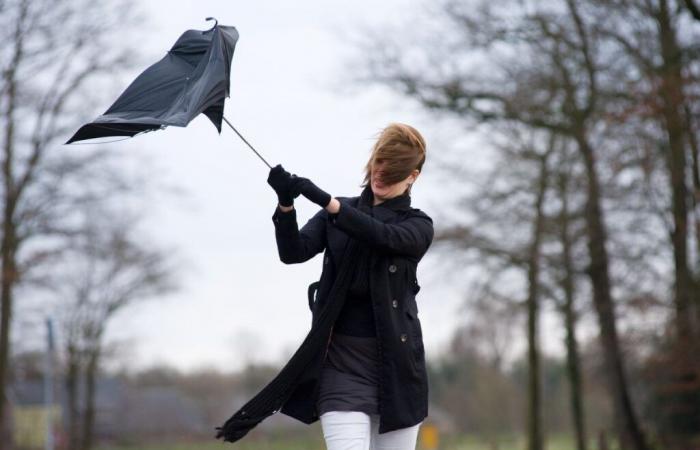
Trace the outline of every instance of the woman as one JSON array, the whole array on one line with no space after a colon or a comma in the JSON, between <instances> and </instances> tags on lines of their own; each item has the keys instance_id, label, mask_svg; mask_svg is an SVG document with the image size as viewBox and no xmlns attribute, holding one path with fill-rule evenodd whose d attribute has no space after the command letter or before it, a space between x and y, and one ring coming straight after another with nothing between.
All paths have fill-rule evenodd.
<instances>
[{"instance_id":1,"label":"woman","mask_svg":"<svg viewBox=\"0 0 700 450\"><path fill-rule=\"evenodd\" d=\"M290 174L279 165L271 170L268 181L278 195L279 205L273 217L280 259L287 264L303 262L325 250L323 269L316 299L311 305L315 323L328 300L340 263L352 264L352 271L342 306L337 314L317 372L305 389L297 388L302 395L292 395L281 411L303 420L300 411L313 405L314 410L307 422L319 416L328 450L414 449L419 426L427 415L427 379L421 329L414 295L420 290L415 276L418 263L430 246L433 235L432 219L411 205L410 192L425 162L425 143L420 133L411 126L395 123L385 128L377 140L365 169L364 189L359 197L334 198L306 178ZM323 208L300 231L297 226L293 200L300 194ZM358 246L352 261L345 261L348 241Z\"/></svg>"}]
</instances>

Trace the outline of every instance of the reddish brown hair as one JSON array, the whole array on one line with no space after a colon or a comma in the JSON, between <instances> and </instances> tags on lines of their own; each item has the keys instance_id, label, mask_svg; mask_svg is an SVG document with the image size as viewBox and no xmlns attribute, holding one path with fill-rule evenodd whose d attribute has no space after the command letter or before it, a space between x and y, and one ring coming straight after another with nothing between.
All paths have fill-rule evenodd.
<instances>
[{"instance_id":1,"label":"reddish brown hair","mask_svg":"<svg viewBox=\"0 0 700 450\"><path fill-rule=\"evenodd\" d=\"M380 182L390 185L402 181L412 173L414 169L421 170L426 158L426 146L424 138L415 128L403 123L391 123L381 131L373 148L369 159L365 167L365 176L361 186L365 187L370 183L372 166L374 162L385 162L385 169ZM410 192L410 185L406 191Z\"/></svg>"}]
</instances>

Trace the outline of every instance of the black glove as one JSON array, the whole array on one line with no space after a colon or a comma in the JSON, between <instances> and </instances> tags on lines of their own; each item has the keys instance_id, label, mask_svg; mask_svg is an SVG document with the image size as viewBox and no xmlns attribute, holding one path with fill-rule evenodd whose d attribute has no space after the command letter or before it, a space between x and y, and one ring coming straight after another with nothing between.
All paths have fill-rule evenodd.
<instances>
[{"instance_id":1,"label":"black glove","mask_svg":"<svg viewBox=\"0 0 700 450\"><path fill-rule=\"evenodd\" d=\"M270 170L267 181L270 186L274 189L278 197L279 204L283 206L289 206L293 205L293 199L299 195L298 192L295 196L291 191L291 182L294 176L288 172L279 164Z\"/></svg>"},{"instance_id":2,"label":"black glove","mask_svg":"<svg viewBox=\"0 0 700 450\"><path fill-rule=\"evenodd\" d=\"M299 192L312 202L324 208L330 203L331 195L319 188L307 178L292 175L291 188L291 192L294 197L298 196Z\"/></svg>"}]
</instances>

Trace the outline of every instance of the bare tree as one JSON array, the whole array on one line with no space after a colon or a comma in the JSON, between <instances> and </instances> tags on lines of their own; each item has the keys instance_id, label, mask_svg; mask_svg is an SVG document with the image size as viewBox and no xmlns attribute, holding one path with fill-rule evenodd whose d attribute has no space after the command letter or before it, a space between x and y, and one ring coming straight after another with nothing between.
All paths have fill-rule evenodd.
<instances>
[{"instance_id":1,"label":"bare tree","mask_svg":"<svg viewBox=\"0 0 700 450\"><path fill-rule=\"evenodd\" d=\"M673 269L673 299L674 313L668 338L669 342L658 362L668 374L657 381L659 394L666 399L659 404L659 415L667 425L662 433L669 448L687 448L699 434L698 428L686 424L696 422L700 409L696 402L700 392L700 291L700 217L697 205L700 180L698 169L698 145L692 104L696 102L692 94L698 90L697 77L693 75L692 67L698 63L697 47L685 20L685 14L679 2L664 0L631 0L627 1L602 1L594 2L601 12L606 12L606 19L595 24L598 32L609 38L621 60L625 60L640 75L629 86L638 96L626 99L627 110L634 110L641 129L646 128L650 140L657 143L653 157L659 160L663 169L666 186L663 192L671 199L659 211L665 220L672 253ZM695 240L695 261L691 257ZM689 1L686 5L693 11L693 2Z\"/></svg>"},{"instance_id":2,"label":"bare tree","mask_svg":"<svg viewBox=\"0 0 700 450\"><path fill-rule=\"evenodd\" d=\"M692 238L689 205L696 204L691 193L697 176L693 172L698 165L693 150L697 136L693 133L692 100L688 92L696 82L688 72L696 50L692 41L682 37L685 33L681 11L669 0L644 1L640 0L612 1L599 0L592 3L598 8L597 16L606 18L594 24L596 33L606 38L619 60L623 60L638 76L619 86L620 91L615 93L624 112L620 118L630 122L636 121L637 132L646 134L645 138L655 143L657 151L651 156L663 164L667 186L665 194L671 198L670 203L661 208L660 213L670 219L666 221L672 250L674 269L674 303L676 310L674 321L677 335L683 339L693 336L697 327L696 300L689 244Z\"/></svg>"},{"instance_id":3,"label":"bare tree","mask_svg":"<svg viewBox=\"0 0 700 450\"><path fill-rule=\"evenodd\" d=\"M60 315L64 332L68 371L65 381L69 398L69 447L78 450L91 450L94 440L96 379L103 354L105 332L113 317L134 303L162 295L175 288L174 272L166 252L155 248L136 235L135 222L131 219L125 219L124 211L118 211L120 218L103 210L89 216L84 224L83 232L73 238L71 249L65 253L62 268L57 276L60 280L54 291L61 299ZM78 393L81 380L84 384L84 400L81 406Z\"/></svg>"},{"instance_id":4,"label":"bare tree","mask_svg":"<svg viewBox=\"0 0 700 450\"><path fill-rule=\"evenodd\" d=\"M373 42L368 63L371 80L383 83L416 100L429 110L480 123L514 123L537 130L553 132L573 143L581 159L586 179L586 197L585 220L590 262L587 271L593 291L592 297L599 325L610 397L615 408L613 416L622 448L647 449L647 444L631 400L618 333L610 265L609 238L602 201L604 196L598 146L604 142L605 119L609 80L617 80L619 66L604 53L598 35L592 33L588 18L580 11L578 2L570 0L545 2L510 2L495 4L491 2L447 2L442 5L448 22L454 24L465 39L460 44L429 41L421 48L392 47L385 42ZM601 76L601 67L607 67L605 77Z\"/></svg>"},{"instance_id":5,"label":"bare tree","mask_svg":"<svg viewBox=\"0 0 700 450\"><path fill-rule=\"evenodd\" d=\"M501 153L492 170L485 178L490 180L475 191L469 203L471 208L477 212L478 222L468 226L457 224L443 227L436 234L436 242L451 245L451 250L468 248L478 254L483 268L485 259L497 263L491 274L492 278L516 268L520 272L523 279L525 295L513 293L514 298L526 297L513 302L513 306L526 316L526 328L528 381L528 411L527 418L528 449L544 449L544 436L540 344L539 340L542 293L546 289L541 280L543 261L542 249L545 242L548 219L545 206L551 170L549 161L556 150L556 136L552 133L531 133L524 127L511 127L501 132L509 137L498 148ZM503 237L519 235L524 223L531 229L521 237L509 240ZM489 287L491 294L500 290L505 303L509 295L499 288Z\"/></svg>"},{"instance_id":6,"label":"bare tree","mask_svg":"<svg viewBox=\"0 0 700 450\"><path fill-rule=\"evenodd\" d=\"M5 392L10 354L10 333L16 289L38 266L52 262L62 246L51 239L75 233L71 219L70 204L80 201L75 198L77 176L89 173L88 167L99 158L92 151L83 156L60 154L56 146L90 114L94 93L99 91L95 83L112 77L128 67L129 49L122 45L118 51L112 48L110 39L127 23L135 24L133 9L129 1L95 2L83 0L8 0L0 3L0 28L4 44L0 53L0 110L2 162L0 172L1 182L2 233L0 241L0 424L5 423ZM47 247L37 243L51 242Z\"/></svg>"}]
</instances>

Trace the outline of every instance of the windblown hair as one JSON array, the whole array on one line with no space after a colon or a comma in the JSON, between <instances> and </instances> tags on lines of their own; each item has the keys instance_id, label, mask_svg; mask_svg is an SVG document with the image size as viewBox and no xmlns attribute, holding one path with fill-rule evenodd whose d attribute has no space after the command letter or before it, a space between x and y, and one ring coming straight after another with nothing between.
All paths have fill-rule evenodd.
<instances>
[{"instance_id":1,"label":"windblown hair","mask_svg":"<svg viewBox=\"0 0 700 450\"><path fill-rule=\"evenodd\" d=\"M385 168L380 179L382 183L389 185L402 181L411 174L414 169L421 170L426 158L426 147L425 140L415 128L403 123L391 123L381 131L373 148L369 159L365 167L365 176L361 186L365 187L370 184L372 166L375 161L379 163L384 162ZM410 195L410 185L406 190Z\"/></svg>"}]
</instances>

